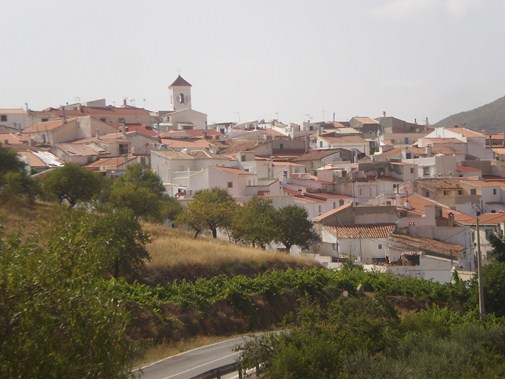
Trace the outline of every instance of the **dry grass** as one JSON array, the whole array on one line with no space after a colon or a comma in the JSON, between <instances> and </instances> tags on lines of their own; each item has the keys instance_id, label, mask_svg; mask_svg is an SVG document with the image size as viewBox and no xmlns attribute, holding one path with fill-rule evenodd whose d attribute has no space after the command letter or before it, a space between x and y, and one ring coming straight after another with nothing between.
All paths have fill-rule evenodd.
<instances>
[{"instance_id":1,"label":"dry grass","mask_svg":"<svg viewBox=\"0 0 505 379\"><path fill-rule=\"evenodd\" d=\"M182 264L214 264L223 262L238 261L247 262L270 261L305 264L309 261L307 258L294 256L281 252L277 252L252 248L206 237L193 238L192 234L180 229L167 228L162 226L150 224L146 224L143 229L153 235L153 242L148 246L152 259L150 263L151 266L166 266Z\"/></svg>"},{"instance_id":2,"label":"dry grass","mask_svg":"<svg viewBox=\"0 0 505 379\"><path fill-rule=\"evenodd\" d=\"M153 283L165 282L169 280L185 278L191 280L197 277L208 277L219 274L233 275L238 274L252 275L271 269L284 269L288 267L313 267L319 265L309 258L290 255L285 253L251 248L224 241L214 239L207 237L199 237L195 240L192 234L183 230L170 228L152 224L144 224L144 230L152 234L153 241L148 247L152 260L146 265L149 271L147 281Z\"/></svg>"}]
</instances>

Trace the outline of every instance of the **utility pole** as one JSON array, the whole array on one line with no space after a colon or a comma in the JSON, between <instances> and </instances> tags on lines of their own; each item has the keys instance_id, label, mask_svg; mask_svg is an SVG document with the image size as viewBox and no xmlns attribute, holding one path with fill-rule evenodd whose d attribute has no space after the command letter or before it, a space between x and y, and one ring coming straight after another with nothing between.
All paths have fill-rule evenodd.
<instances>
[{"instance_id":1,"label":"utility pole","mask_svg":"<svg viewBox=\"0 0 505 379\"><path fill-rule=\"evenodd\" d=\"M477 216L476 221L477 245L477 273L478 277L479 297L479 307L480 321L485 321L486 319L484 301L484 291L482 279L482 262L481 255L480 236L479 219Z\"/></svg>"}]
</instances>

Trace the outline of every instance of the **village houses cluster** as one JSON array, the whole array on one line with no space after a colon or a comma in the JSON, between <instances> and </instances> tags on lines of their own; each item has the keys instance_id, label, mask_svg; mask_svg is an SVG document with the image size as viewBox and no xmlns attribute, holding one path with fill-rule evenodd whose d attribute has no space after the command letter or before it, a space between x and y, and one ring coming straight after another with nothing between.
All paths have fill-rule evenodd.
<instances>
[{"instance_id":1,"label":"village houses cluster","mask_svg":"<svg viewBox=\"0 0 505 379\"><path fill-rule=\"evenodd\" d=\"M192 108L191 85L180 76L169 86L172 110L153 112L124 103L121 107L108 105L104 99L35 111L28 109L0 109L0 145L16 150L30 172L39 175L66 162L73 162L108 176L119 176L128 164L139 163L148 166L161 177L168 194L188 203L196 191L215 187L224 188L239 202L244 203L254 196L268 196L275 206L297 205L305 208L323 241L311 256L330 268L337 268L344 260L351 259L366 268L448 282L456 269L461 277L470 277L476 269L476 245L479 237L484 263L491 248L487 239L490 232L505 233L505 134L488 135L458 126L447 128L434 128L426 121L422 124L407 122L384 114L378 118L354 117L348 121L285 123L278 120L256 120L238 123L230 122L208 124L207 115ZM476 232L477 216L480 223L480 236Z\"/></svg>"}]
</instances>

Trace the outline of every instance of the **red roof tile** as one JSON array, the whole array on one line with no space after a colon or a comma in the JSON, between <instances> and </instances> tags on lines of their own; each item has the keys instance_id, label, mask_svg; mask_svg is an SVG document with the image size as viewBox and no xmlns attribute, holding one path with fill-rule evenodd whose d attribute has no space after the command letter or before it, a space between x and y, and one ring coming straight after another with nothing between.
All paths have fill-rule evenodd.
<instances>
[{"instance_id":1,"label":"red roof tile","mask_svg":"<svg viewBox=\"0 0 505 379\"><path fill-rule=\"evenodd\" d=\"M397 242L420 250L424 252L429 255L431 254L440 255L448 257L460 257L462 252L462 251L466 250L464 246L456 244L452 244L436 240L422 237L417 237L409 235L398 234L394 233L389 236L389 240L393 242Z\"/></svg>"},{"instance_id":2,"label":"red roof tile","mask_svg":"<svg viewBox=\"0 0 505 379\"><path fill-rule=\"evenodd\" d=\"M373 225L366 225L344 226L332 227L334 226L328 226L324 227L331 231L335 234L337 238L342 239L348 239L371 238L387 238L393 233L396 228L396 224L375 224Z\"/></svg>"}]
</instances>

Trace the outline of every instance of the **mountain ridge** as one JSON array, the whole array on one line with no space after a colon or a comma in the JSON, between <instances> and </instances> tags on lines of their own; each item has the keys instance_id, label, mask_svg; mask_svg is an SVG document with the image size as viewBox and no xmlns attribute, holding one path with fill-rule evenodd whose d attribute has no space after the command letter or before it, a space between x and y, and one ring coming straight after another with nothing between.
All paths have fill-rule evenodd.
<instances>
[{"instance_id":1,"label":"mountain ridge","mask_svg":"<svg viewBox=\"0 0 505 379\"><path fill-rule=\"evenodd\" d=\"M452 127L456 125L468 128L473 130L480 131L484 130L486 133L493 134L501 133L505 132L505 96L492 102L468 111L464 111L447 117L437 122L434 126L439 127Z\"/></svg>"}]
</instances>

